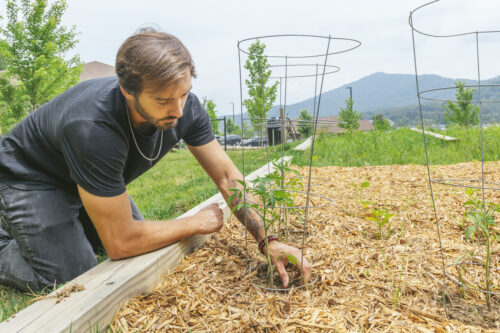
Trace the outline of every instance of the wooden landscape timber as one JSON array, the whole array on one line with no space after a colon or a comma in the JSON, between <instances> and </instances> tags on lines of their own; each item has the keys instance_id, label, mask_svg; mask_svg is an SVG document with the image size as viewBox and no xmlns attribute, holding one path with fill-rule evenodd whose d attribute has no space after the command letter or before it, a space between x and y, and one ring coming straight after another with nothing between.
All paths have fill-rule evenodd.
<instances>
[{"instance_id":1,"label":"wooden landscape timber","mask_svg":"<svg viewBox=\"0 0 500 333\"><path fill-rule=\"evenodd\" d=\"M458 139L456 138L443 135L427 131L425 131L425 134L428 135L432 136L436 138L441 139L445 141L457 141ZM422 130L420 129L414 128L410 128L410 130L417 132L422 133Z\"/></svg>"},{"instance_id":2,"label":"wooden landscape timber","mask_svg":"<svg viewBox=\"0 0 500 333\"><path fill-rule=\"evenodd\" d=\"M139 256L123 260L113 261L108 259L65 285L61 288L44 297L0 324L0 332L81 332L98 331L105 328L111 321L121 305L129 299L152 290L159 282L163 274L175 268L185 256L202 247L205 243L207 235L196 235L159 250ZM185 213L180 218L195 215L200 209L216 202L224 211L224 221L228 220L230 211L221 194L219 193ZM244 178L247 182L274 170L273 164L269 163ZM292 157L283 157L288 162Z\"/></svg>"}]
</instances>

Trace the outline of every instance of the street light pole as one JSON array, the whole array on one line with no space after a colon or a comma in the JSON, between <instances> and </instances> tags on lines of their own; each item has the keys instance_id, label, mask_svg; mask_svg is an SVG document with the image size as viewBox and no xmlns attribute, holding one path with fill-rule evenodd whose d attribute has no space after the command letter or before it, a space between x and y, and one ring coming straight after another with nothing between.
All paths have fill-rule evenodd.
<instances>
[{"instance_id":1,"label":"street light pole","mask_svg":"<svg viewBox=\"0 0 500 333\"><path fill-rule=\"evenodd\" d=\"M235 118L234 107L234 103L232 102L228 104L232 104L233 114L233 124L235 122Z\"/></svg>"},{"instance_id":2,"label":"street light pole","mask_svg":"<svg viewBox=\"0 0 500 333\"><path fill-rule=\"evenodd\" d=\"M350 98L352 101L352 87L347 87L345 88L350 90Z\"/></svg>"}]
</instances>

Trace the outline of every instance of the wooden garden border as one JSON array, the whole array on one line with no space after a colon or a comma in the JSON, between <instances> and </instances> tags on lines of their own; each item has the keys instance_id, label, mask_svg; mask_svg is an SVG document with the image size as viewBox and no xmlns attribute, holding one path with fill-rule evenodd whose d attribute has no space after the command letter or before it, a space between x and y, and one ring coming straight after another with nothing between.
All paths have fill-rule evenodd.
<instances>
[{"instance_id":1,"label":"wooden garden border","mask_svg":"<svg viewBox=\"0 0 500 333\"><path fill-rule=\"evenodd\" d=\"M310 147L312 143L312 137L309 137L309 138L296 147L295 146L294 150L303 151L304 151Z\"/></svg>"},{"instance_id":2,"label":"wooden garden border","mask_svg":"<svg viewBox=\"0 0 500 333\"><path fill-rule=\"evenodd\" d=\"M62 288L55 291L21 311L14 316L0 323L0 332L93 332L104 329L111 321L121 305L129 299L152 290L159 282L163 274L173 269L181 262L182 258L203 246L207 237L203 235L195 235L162 249L136 257L115 261L107 260L71 281ZM230 211L220 193L219 193L185 213L181 217L192 216L202 208L216 201L224 211L224 221L228 220ZM273 166L270 162L248 176L245 180L250 181L273 170ZM84 290L70 293L69 297L57 302L58 294L74 285L83 286ZM288 162L292 157L284 157Z\"/></svg>"},{"instance_id":3,"label":"wooden garden border","mask_svg":"<svg viewBox=\"0 0 500 333\"><path fill-rule=\"evenodd\" d=\"M456 141L459 139L452 137L446 136L439 134L427 131L425 131L425 134L428 135L441 139L445 141ZM417 132L422 133L422 130L417 128L410 128L410 130Z\"/></svg>"}]
</instances>

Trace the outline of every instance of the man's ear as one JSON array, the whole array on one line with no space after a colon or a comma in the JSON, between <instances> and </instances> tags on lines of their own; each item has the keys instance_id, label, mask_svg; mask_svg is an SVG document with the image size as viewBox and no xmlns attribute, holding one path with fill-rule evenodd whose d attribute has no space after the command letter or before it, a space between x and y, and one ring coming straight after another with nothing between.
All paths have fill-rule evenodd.
<instances>
[{"instance_id":1,"label":"man's ear","mask_svg":"<svg viewBox=\"0 0 500 333\"><path fill-rule=\"evenodd\" d=\"M124 88L120 85L120 89L122 93L127 100L133 100L133 95L130 93Z\"/></svg>"}]
</instances>

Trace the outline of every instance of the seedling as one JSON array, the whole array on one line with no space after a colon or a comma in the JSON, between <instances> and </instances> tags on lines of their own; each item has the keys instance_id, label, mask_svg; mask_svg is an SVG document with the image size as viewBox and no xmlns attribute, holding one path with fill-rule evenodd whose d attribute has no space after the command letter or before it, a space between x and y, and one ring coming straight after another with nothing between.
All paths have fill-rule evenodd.
<instances>
[{"instance_id":1,"label":"seedling","mask_svg":"<svg viewBox=\"0 0 500 333\"><path fill-rule=\"evenodd\" d=\"M295 214L300 223L302 224L301 214L303 214L303 209L294 208L293 203L298 195L299 191L303 189L303 184L301 175L297 170L291 169L289 162L284 161L280 164L278 159L272 162L276 170L275 172L278 176L274 178L276 187L289 190L292 200L291 202L284 202L284 220L284 232L285 240L288 240L289 234L289 229L288 220L290 214ZM278 175L281 172L281 176Z\"/></svg>"},{"instance_id":2,"label":"seedling","mask_svg":"<svg viewBox=\"0 0 500 333\"><path fill-rule=\"evenodd\" d=\"M472 282L466 281L466 280L462 274L467 273L467 269L461 264L464 263L466 258L467 258L473 261L477 259L474 258L474 251L467 251L467 253L457 258L454 262L458 275L460 283L462 284L461 287L461 294L464 299L466 295L466 290L464 286L466 282L467 283L474 288L476 288L476 287Z\"/></svg>"},{"instance_id":3,"label":"seedling","mask_svg":"<svg viewBox=\"0 0 500 333\"><path fill-rule=\"evenodd\" d=\"M378 227L378 242L380 253L384 262L384 266L388 276L391 281L391 289L393 305L398 306L402 291L402 282L404 267L406 263L406 256L403 256L397 282L395 280L389 266L382 244L382 230L385 224L387 227L387 233L389 237L392 232L389 222L390 218L395 215L391 213L385 208L370 208L371 214L370 216L365 216L365 219L375 222ZM355 186L359 193L359 201L363 206L364 210L374 203L369 201L365 201L361 199L364 190L370 186L370 182L362 182L359 186ZM368 277L369 271L364 272L365 277ZM401 232L403 236L405 234L401 225ZM366 233L363 229L362 233L365 238ZM404 253L406 254L406 245Z\"/></svg>"},{"instance_id":4,"label":"seedling","mask_svg":"<svg viewBox=\"0 0 500 333\"><path fill-rule=\"evenodd\" d=\"M463 204L466 209L464 214L463 223L469 220L471 224L465 228L465 239L473 241L476 234L480 234L484 237L486 245L486 258L484 263L486 279L486 297L488 309L491 312L491 303L490 299L491 283L489 275L490 271L491 253L491 238L496 236L496 232L493 229L497 224L495 220L495 213L500 211L500 205L490 202L485 202L478 197L478 189L466 189L466 193L469 199Z\"/></svg>"},{"instance_id":5,"label":"seedling","mask_svg":"<svg viewBox=\"0 0 500 333\"><path fill-rule=\"evenodd\" d=\"M371 210L372 216L366 216L365 219L372 221L376 223L378 227L378 239L382 239L382 229L384 225L388 224L388 236L392 233L392 231L390 227L389 220L394 214L389 213L387 209L379 208L372 208Z\"/></svg>"},{"instance_id":6,"label":"seedling","mask_svg":"<svg viewBox=\"0 0 500 333\"><path fill-rule=\"evenodd\" d=\"M233 203L232 213L241 209L246 209L255 211L262 220L264 226L265 238L266 260L267 260L269 275L269 282L272 289L273 286L273 276L274 268L270 257L268 239L269 229L281 218L276 208L284 207L292 213L296 213L298 210L294 209L294 193L291 192L288 187L295 188L300 183L301 186L300 178L292 178L285 182L285 170L292 171L287 164L280 165L278 161L273 161L273 165L277 168L274 172L264 176L256 178L250 188L244 181L237 181L243 188L233 188L229 190L233 193L229 197L228 202ZM256 198L261 203L245 201L241 200L244 192Z\"/></svg>"}]
</instances>

